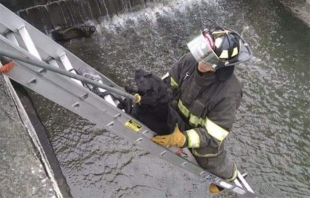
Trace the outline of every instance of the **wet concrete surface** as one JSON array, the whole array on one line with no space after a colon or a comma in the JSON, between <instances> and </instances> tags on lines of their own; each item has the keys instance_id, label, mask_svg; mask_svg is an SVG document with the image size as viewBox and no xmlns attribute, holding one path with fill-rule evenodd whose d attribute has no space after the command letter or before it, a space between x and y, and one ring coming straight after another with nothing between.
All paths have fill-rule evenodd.
<instances>
[{"instance_id":1,"label":"wet concrete surface","mask_svg":"<svg viewBox=\"0 0 310 198\"><path fill-rule=\"evenodd\" d=\"M8 87L2 75L0 75L0 184L1 188L0 193L0 198L13 198L17 197L34 198L55 198L56 196L51 183L40 160L39 153L35 148L31 139L28 134L27 130L22 121L14 101Z\"/></svg>"},{"instance_id":2,"label":"wet concrete surface","mask_svg":"<svg viewBox=\"0 0 310 198\"><path fill-rule=\"evenodd\" d=\"M281 3L288 9L297 17L304 21L309 27L310 25L310 0L293 0L295 1L289 0L280 0Z\"/></svg>"}]
</instances>

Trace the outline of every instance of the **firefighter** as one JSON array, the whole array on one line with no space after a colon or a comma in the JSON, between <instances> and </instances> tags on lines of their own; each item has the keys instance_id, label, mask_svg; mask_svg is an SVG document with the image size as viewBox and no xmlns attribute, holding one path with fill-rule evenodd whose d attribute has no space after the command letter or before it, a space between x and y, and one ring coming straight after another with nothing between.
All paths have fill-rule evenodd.
<instances>
[{"instance_id":1,"label":"firefighter","mask_svg":"<svg viewBox=\"0 0 310 198\"><path fill-rule=\"evenodd\" d=\"M251 58L252 54L248 44L243 40L239 34L234 31L220 27L212 27L203 31L200 35L187 44L191 53L186 54L177 62L173 66L164 80L169 86L174 99L172 104L182 117L191 127L186 130L180 131L177 124L173 133L168 135L153 136L152 140L156 143L166 147L170 146L185 147L190 148L199 165L210 172L228 181L234 180L237 175L237 166L228 158L224 148L224 141L232 128L233 123L236 111L240 104L242 93L241 86L233 72L236 64L247 61Z\"/></svg>"}]
</instances>

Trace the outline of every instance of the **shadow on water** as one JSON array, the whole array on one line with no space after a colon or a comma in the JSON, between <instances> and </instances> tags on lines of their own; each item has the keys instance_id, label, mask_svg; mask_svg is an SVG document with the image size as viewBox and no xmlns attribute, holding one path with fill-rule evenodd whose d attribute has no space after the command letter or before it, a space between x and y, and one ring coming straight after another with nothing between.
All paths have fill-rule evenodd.
<instances>
[{"instance_id":1,"label":"shadow on water","mask_svg":"<svg viewBox=\"0 0 310 198\"><path fill-rule=\"evenodd\" d=\"M310 136L309 101L310 95L309 74L309 28L283 8L277 1L258 0L254 1L197 1L176 1L164 6L160 5L134 13L116 16L110 20L103 20L97 27L98 32L90 38L73 40L63 45L73 53L122 86L132 82L133 73L136 68L145 68L160 76L166 73L175 61L187 51L186 44L210 19L240 32L252 47L255 57L247 64L241 64L236 72L243 86L244 92L243 101L237 115L233 131L227 139L227 152L234 158L240 169L249 172L249 181L260 197L306 197L310 194L309 183L310 167L309 152ZM42 120L50 134L52 143L74 197L210 197L207 191L207 183L189 173L183 171L140 149L123 139L97 128L92 124L37 95L32 92L32 97ZM228 192L221 195L225 197L235 197Z\"/></svg>"}]
</instances>

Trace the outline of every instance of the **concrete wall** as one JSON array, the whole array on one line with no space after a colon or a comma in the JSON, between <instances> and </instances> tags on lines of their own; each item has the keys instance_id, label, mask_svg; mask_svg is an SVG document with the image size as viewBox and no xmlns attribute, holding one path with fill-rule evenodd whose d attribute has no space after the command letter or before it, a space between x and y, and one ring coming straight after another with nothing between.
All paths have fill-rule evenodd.
<instances>
[{"instance_id":1,"label":"concrete wall","mask_svg":"<svg viewBox=\"0 0 310 198\"><path fill-rule=\"evenodd\" d=\"M280 1L287 9L291 10L291 11L294 15L302 20L306 23L307 23L310 28L310 0L280 0Z\"/></svg>"},{"instance_id":2,"label":"concrete wall","mask_svg":"<svg viewBox=\"0 0 310 198\"><path fill-rule=\"evenodd\" d=\"M27 116L9 80L0 74L0 182L0 197L15 197L36 198L47 197L45 198L62 197L58 187L52 175L51 169L47 166L48 162L42 156L41 150L35 137L35 132L32 128L30 121L26 119Z\"/></svg>"},{"instance_id":3,"label":"concrete wall","mask_svg":"<svg viewBox=\"0 0 310 198\"><path fill-rule=\"evenodd\" d=\"M56 28L63 28L83 24L90 21L96 21L102 17L110 17L124 12L128 12L146 7L155 3L164 3L166 0L57 0L31 0L21 1L24 3L17 3L17 0L0 0L5 5L10 9L14 11L28 22L43 32L47 34L52 30ZM310 26L310 0L278 0L296 16L303 20Z\"/></svg>"},{"instance_id":4,"label":"concrete wall","mask_svg":"<svg viewBox=\"0 0 310 198\"><path fill-rule=\"evenodd\" d=\"M43 32L47 33L51 30L56 28L60 28L69 27L82 24L89 21L95 21L102 17L111 17L111 16L126 12L129 12L133 10L143 8L155 2L163 2L163 0L84 0L62 0L50 2L45 5L39 5L18 11L17 14L19 15L28 22Z\"/></svg>"}]
</instances>

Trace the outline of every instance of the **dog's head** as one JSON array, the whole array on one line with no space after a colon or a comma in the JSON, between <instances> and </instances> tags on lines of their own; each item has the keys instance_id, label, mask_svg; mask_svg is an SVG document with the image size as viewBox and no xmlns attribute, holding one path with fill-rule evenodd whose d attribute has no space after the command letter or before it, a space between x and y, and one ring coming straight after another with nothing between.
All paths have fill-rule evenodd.
<instances>
[{"instance_id":1,"label":"dog's head","mask_svg":"<svg viewBox=\"0 0 310 198\"><path fill-rule=\"evenodd\" d=\"M138 90L138 92L141 96L142 97L141 101L141 105L143 105L151 107L155 107L164 104L168 104L170 100L170 98L167 89L167 85L157 76L153 74L142 69L138 69L135 73L135 82L137 86Z\"/></svg>"}]
</instances>

